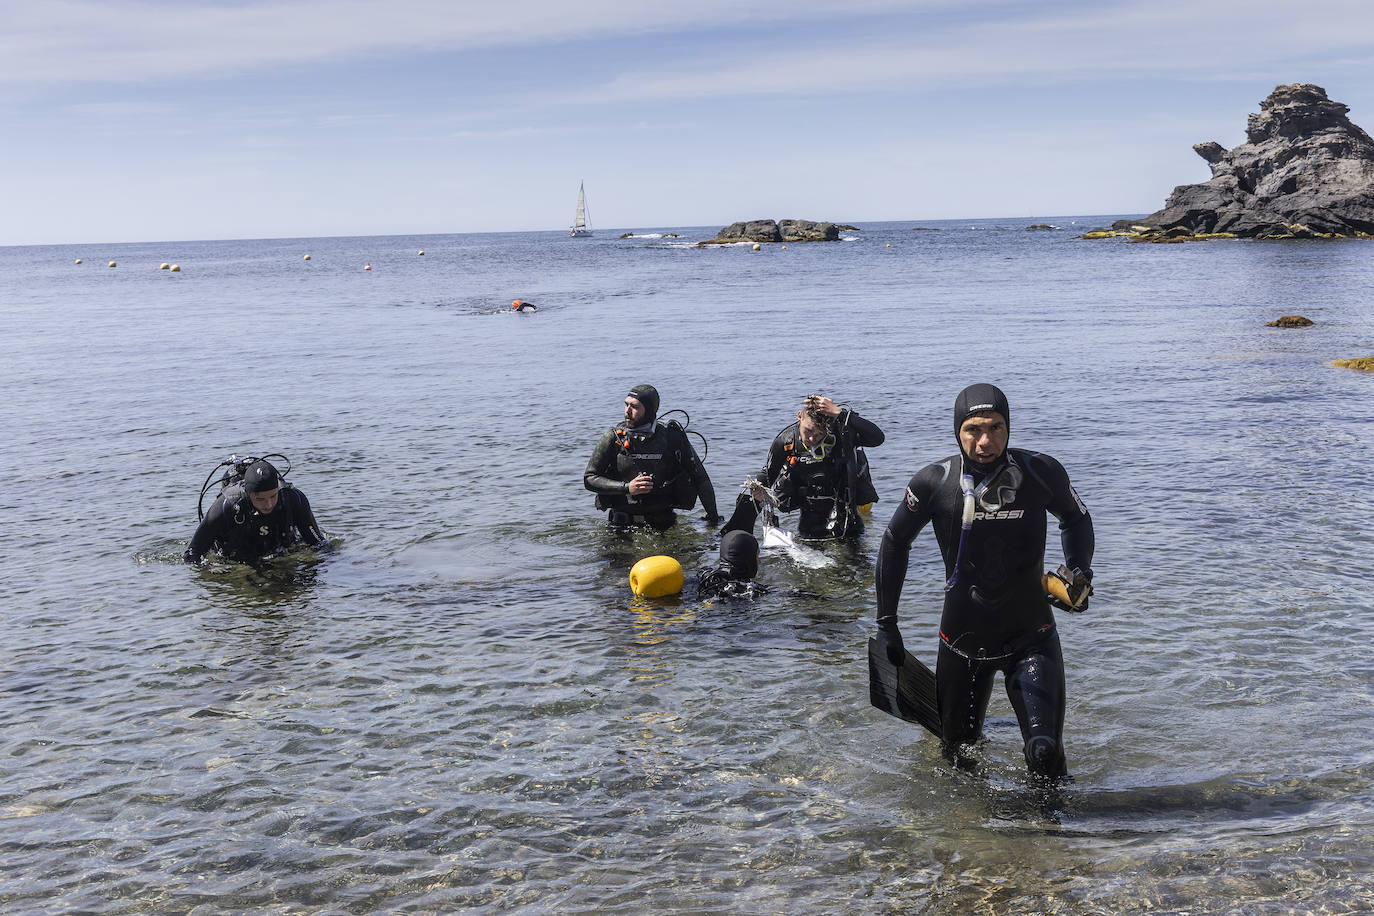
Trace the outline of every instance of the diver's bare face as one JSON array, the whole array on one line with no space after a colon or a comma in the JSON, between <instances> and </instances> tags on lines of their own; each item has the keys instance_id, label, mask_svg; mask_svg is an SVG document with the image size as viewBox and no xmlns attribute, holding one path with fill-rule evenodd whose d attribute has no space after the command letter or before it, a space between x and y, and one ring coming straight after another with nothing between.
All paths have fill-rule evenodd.
<instances>
[{"instance_id":1,"label":"diver's bare face","mask_svg":"<svg viewBox=\"0 0 1374 916\"><path fill-rule=\"evenodd\" d=\"M809 448L813 448L824 440L828 434L828 428L812 419L810 415L803 411L798 413L799 430L804 444Z\"/></svg>"},{"instance_id":2,"label":"diver's bare face","mask_svg":"<svg viewBox=\"0 0 1374 916\"><path fill-rule=\"evenodd\" d=\"M645 422L647 415L647 410L643 404L636 398L627 395L624 402L625 410L624 414L626 423L631 426L640 426Z\"/></svg>"},{"instance_id":3,"label":"diver's bare face","mask_svg":"<svg viewBox=\"0 0 1374 916\"><path fill-rule=\"evenodd\" d=\"M1009 437L1009 430L1004 415L995 411L986 411L972 415L961 424L959 432L959 441L964 453L973 460L981 464L991 463L1000 458L1005 451Z\"/></svg>"},{"instance_id":4,"label":"diver's bare face","mask_svg":"<svg viewBox=\"0 0 1374 916\"><path fill-rule=\"evenodd\" d=\"M279 489L271 489L273 490L262 491L250 494L250 499L255 509L260 513L265 515L271 513L274 509L278 501L279 493Z\"/></svg>"}]
</instances>

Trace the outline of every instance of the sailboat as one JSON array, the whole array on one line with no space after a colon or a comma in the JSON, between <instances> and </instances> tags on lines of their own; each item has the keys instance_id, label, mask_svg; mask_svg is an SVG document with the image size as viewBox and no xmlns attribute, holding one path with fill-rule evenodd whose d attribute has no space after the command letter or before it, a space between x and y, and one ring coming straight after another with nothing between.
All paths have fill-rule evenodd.
<instances>
[{"instance_id":1,"label":"sailboat","mask_svg":"<svg viewBox=\"0 0 1374 916\"><path fill-rule=\"evenodd\" d=\"M569 229L569 237L590 237L594 233L588 218L584 186L580 181L579 191L573 224Z\"/></svg>"}]
</instances>

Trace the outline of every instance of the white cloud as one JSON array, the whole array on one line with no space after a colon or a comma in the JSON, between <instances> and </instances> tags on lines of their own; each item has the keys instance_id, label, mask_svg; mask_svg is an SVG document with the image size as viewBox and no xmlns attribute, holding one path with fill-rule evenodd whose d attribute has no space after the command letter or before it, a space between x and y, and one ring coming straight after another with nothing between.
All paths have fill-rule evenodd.
<instances>
[{"instance_id":1,"label":"white cloud","mask_svg":"<svg viewBox=\"0 0 1374 916\"><path fill-rule=\"evenodd\" d=\"M709 27L854 16L870 11L913 6L900 0L850 0L841 12L825 0L799 0L786 4L739 3L735 0L695 0L691 3L643 3L630 6L618 0L505 0L499 3L455 3L438 0L408 0L402 3L373 0L260 0L256 2L175 4L142 0L49 0L39 3L9 3L0 8L0 83L20 84L76 81L131 82L242 71L322 60L371 57L407 51L531 45L658 32L689 32ZM959 0L926 0L918 5L929 8L956 5Z\"/></svg>"},{"instance_id":2,"label":"white cloud","mask_svg":"<svg viewBox=\"0 0 1374 916\"><path fill-rule=\"evenodd\" d=\"M1288 3L1261 2L1249 3L1159 3L1100 13L1094 3L1069 16L1050 7L1022 7L1014 19L951 28L937 33L913 29L908 35L759 54L736 53L690 64L624 73L610 82L568 95L568 101L601 102L832 92L929 89L949 85L985 85L1020 80L1080 80L1127 75L1196 78L1224 73L1241 80L1314 61L1330 67L1334 61L1374 63L1374 4L1344 0L1312 0L1299 16Z\"/></svg>"}]
</instances>

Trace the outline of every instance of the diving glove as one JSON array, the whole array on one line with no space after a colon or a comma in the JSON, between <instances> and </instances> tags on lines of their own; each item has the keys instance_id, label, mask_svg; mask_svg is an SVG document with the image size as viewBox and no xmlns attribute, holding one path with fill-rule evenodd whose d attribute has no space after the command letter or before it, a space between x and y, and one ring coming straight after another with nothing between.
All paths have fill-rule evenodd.
<instances>
[{"instance_id":1,"label":"diving glove","mask_svg":"<svg viewBox=\"0 0 1374 916\"><path fill-rule=\"evenodd\" d=\"M1046 596L1051 604L1063 610L1076 613L1086 610L1093 588L1090 581L1091 573L1079 569L1069 570L1066 566L1061 564L1056 571L1046 573L1042 578L1042 583Z\"/></svg>"},{"instance_id":2,"label":"diving glove","mask_svg":"<svg viewBox=\"0 0 1374 916\"><path fill-rule=\"evenodd\" d=\"M895 615L888 615L877 619L879 641L882 645L890 664L896 667L901 667L905 663L906 652L903 640L897 624L897 619Z\"/></svg>"}]
</instances>

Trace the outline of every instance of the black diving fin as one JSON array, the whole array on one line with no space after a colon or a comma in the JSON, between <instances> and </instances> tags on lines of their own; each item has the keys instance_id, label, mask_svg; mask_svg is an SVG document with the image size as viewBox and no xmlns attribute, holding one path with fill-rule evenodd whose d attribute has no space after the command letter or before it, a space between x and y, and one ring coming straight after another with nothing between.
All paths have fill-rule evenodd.
<instances>
[{"instance_id":1,"label":"black diving fin","mask_svg":"<svg viewBox=\"0 0 1374 916\"><path fill-rule=\"evenodd\" d=\"M870 678L870 702L878 709L903 720L921 725L937 737L943 739L942 727L936 695L935 675L930 669L908 651L901 666L894 666L888 658L886 641L881 634L868 640L868 658Z\"/></svg>"}]
</instances>

